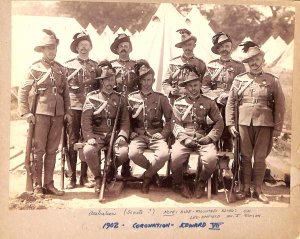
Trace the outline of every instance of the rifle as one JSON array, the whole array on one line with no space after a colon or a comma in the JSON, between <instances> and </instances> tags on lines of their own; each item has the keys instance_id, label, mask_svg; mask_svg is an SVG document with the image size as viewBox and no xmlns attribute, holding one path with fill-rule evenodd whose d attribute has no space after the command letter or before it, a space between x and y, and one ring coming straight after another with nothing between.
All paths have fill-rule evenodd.
<instances>
[{"instance_id":1,"label":"rifle","mask_svg":"<svg viewBox=\"0 0 300 239\"><path fill-rule=\"evenodd\" d=\"M235 112L235 127L238 133L234 140L234 146L235 144L234 151L234 158L233 165L234 173L232 181L231 186L229 197L229 202L232 202L232 200L236 200L231 198L232 197L232 193L235 193L236 191L240 191L241 182L240 175L241 174L240 169L241 160L240 145L239 125L239 95L237 91L235 94L235 106L234 104ZM236 190L236 185L238 188L238 190Z\"/></svg>"},{"instance_id":2,"label":"rifle","mask_svg":"<svg viewBox=\"0 0 300 239\"><path fill-rule=\"evenodd\" d=\"M33 178L36 174L34 158L33 154L34 148L34 131L35 127L33 123L31 122L28 129L26 146L25 161L24 165L25 167L27 176L26 181L26 191L29 192L33 192ZM34 115L35 115L37 102L37 90L35 90L33 96L32 101L31 108L30 112Z\"/></svg>"},{"instance_id":3,"label":"rifle","mask_svg":"<svg viewBox=\"0 0 300 239\"><path fill-rule=\"evenodd\" d=\"M123 85L123 90L121 94L118 102L118 106L114 123L110 139L109 143L109 147L106 154L104 162L103 175L99 197L99 202L103 202L104 200L104 193L106 182L108 169L110 168L110 165L113 160L112 153L113 155L113 150L115 138L117 126L121 108L121 101L123 96L124 90L124 86L126 85ZM124 76L123 74L122 77Z\"/></svg>"},{"instance_id":4,"label":"rifle","mask_svg":"<svg viewBox=\"0 0 300 239\"><path fill-rule=\"evenodd\" d=\"M62 144L61 147L61 185L60 183L61 189L64 189L64 185L65 167L65 162L68 161L68 156L67 141L67 128L65 124L62 130L61 143Z\"/></svg>"}]
</instances>

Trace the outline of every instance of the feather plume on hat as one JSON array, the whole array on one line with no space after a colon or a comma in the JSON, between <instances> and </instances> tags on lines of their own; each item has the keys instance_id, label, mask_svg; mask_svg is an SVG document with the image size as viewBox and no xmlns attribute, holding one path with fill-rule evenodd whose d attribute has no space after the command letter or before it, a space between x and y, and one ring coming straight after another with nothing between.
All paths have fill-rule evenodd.
<instances>
[{"instance_id":1,"label":"feather plume on hat","mask_svg":"<svg viewBox=\"0 0 300 239\"><path fill-rule=\"evenodd\" d=\"M242 61L243 63L247 63L252 57L262 54L260 55L264 55L264 52L260 49L259 45L251 41L247 41L242 43L238 46L242 46L243 48L242 47L243 52L247 54L246 56Z\"/></svg>"},{"instance_id":2,"label":"feather plume on hat","mask_svg":"<svg viewBox=\"0 0 300 239\"><path fill-rule=\"evenodd\" d=\"M134 71L137 76L140 76L140 72L139 72L141 67L144 66L147 68L151 68L149 63L145 60L143 59L139 59L141 60L137 60L134 66Z\"/></svg>"},{"instance_id":3,"label":"feather plume on hat","mask_svg":"<svg viewBox=\"0 0 300 239\"><path fill-rule=\"evenodd\" d=\"M41 30L47 34L47 35L51 35L55 36L56 39L56 35L52 30L48 29L43 29Z\"/></svg>"},{"instance_id":4,"label":"feather plume on hat","mask_svg":"<svg viewBox=\"0 0 300 239\"><path fill-rule=\"evenodd\" d=\"M212 52L216 54L219 54L218 49L220 45L226 42L232 42L231 36L230 35L223 32L218 32L212 37L212 41L213 45L211 49Z\"/></svg>"},{"instance_id":5,"label":"feather plume on hat","mask_svg":"<svg viewBox=\"0 0 300 239\"><path fill-rule=\"evenodd\" d=\"M108 60L104 60L100 62L99 63L96 69L96 77L99 79L103 77L103 68L106 68L110 70L110 72L111 72L115 73L116 71L112 66L112 65Z\"/></svg>"},{"instance_id":6,"label":"feather plume on hat","mask_svg":"<svg viewBox=\"0 0 300 239\"><path fill-rule=\"evenodd\" d=\"M212 37L212 41L213 45L216 45L218 42L218 40L221 35L225 35L225 33L223 32L218 32Z\"/></svg>"},{"instance_id":7,"label":"feather plume on hat","mask_svg":"<svg viewBox=\"0 0 300 239\"><path fill-rule=\"evenodd\" d=\"M255 43L251 41L248 41L244 42L240 44L239 45L239 46L243 46L242 50L243 50L244 53L247 53L250 47L258 47L259 49L259 46Z\"/></svg>"},{"instance_id":8,"label":"feather plume on hat","mask_svg":"<svg viewBox=\"0 0 300 239\"><path fill-rule=\"evenodd\" d=\"M185 64L179 69L184 70L188 70L190 72L194 72L198 77L202 77L201 76L198 72L195 65L187 64Z\"/></svg>"},{"instance_id":9,"label":"feather plume on hat","mask_svg":"<svg viewBox=\"0 0 300 239\"><path fill-rule=\"evenodd\" d=\"M113 68L111 62L107 60L102 60L104 61L99 62L98 67L102 67L100 68L107 66L105 67Z\"/></svg>"}]
</instances>

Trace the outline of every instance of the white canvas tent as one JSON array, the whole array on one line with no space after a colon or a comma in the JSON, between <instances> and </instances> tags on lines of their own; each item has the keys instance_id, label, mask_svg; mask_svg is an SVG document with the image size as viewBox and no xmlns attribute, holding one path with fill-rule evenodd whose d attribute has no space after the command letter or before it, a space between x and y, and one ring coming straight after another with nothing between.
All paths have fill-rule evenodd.
<instances>
[{"instance_id":1,"label":"white canvas tent","mask_svg":"<svg viewBox=\"0 0 300 239\"><path fill-rule=\"evenodd\" d=\"M162 87L162 80L163 76L167 69L170 59L182 54L181 49L175 48L175 44L180 41L180 34L175 31L185 26L184 19L182 16L171 3L161 3L159 7L144 31L140 36L139 42L137 46L133 46L134 50L131 55L136 59L145 59L149 61L155 72L156 81L154 86L154 90L161 91Z\"/></svg>"},{"instance_id":2,"label":"white canvas tent","mask_svg":"<svg viewBox=\"0 0 300 239\"><path fill-rule=\"evenodd\" d=\"M100 40L100 36L97 31L95 27L90 23L87 27L86 30L90 37L92 42L93 47L92 50L89 55L91 59L98 61L99 59L99 55L102 50L102 48Z\"/></svg>"},{"instance_id":3,"label":"white canvas tent","mask_svg":"<svg viewBox=\"0 0 300 239\"><path fill-rule=\"evenodd\" d=\"M280 36L276 38L272 45L271 44L269 48L265 53L265 61L267 65L273 65L276 60L280 57L285 50L287 46L287 44L283 41L281 37Z\"/></svg>"},{"instance_id":4,"label":"white canvas tent","mask_svg":"<svg viewBox=\"0 0 300 239\"><path fill-rule=\"evenodd\" d=\"M266 53L272 46L273 45L274 45L276 40L275 39L273 36L270 36L266 42L261 46L261 49Z\"/></svg>"},{"instance_id":5,"label":"white canvas tent","mask_svg":"<svg viewBox=\"0 0 300 239\"><path fill-rule=\"evenodd\" d=\"M115 38L113 32L108 25L107 25L103 31L100 36L99 45L101 46L101 50L98 54L99 56L99 60L110 59L115 59L116 57L116 55L115 54L111 52L110 47Z\"/></svg>"},{"instance_id":6,"label":"white canvas tent","mask_svg":"<svg viewBox=\"0 0 300 239\"><path fill-rule=\"evenodd\" d=\"M11 82L12 86L19 86L29 66L35 61L41 58L41 54L34 51L34 48L41 37L41 32L43 28L51 28L55 33L60 41L58 47L56 60L61 63L62 63L76 56L71 52L70 47L74 34L83 30L82 26L73 18L61 17L30 16L20 15L12 15L12 53L11 57L12 61L12 67Z\"/></svg>"},{"instance_id":7,"label":"white canvas tent","mask_svg":"<svg viewBox=\"0 0 300 239\"><path fill-rule=\"evenodd\" d=\"M276 66L287 70L291 70L293 69L293 65L294 47L294 40L291 42L290 42L285 51L280 58L276 65Z\"/></svg>"}]
</instances>

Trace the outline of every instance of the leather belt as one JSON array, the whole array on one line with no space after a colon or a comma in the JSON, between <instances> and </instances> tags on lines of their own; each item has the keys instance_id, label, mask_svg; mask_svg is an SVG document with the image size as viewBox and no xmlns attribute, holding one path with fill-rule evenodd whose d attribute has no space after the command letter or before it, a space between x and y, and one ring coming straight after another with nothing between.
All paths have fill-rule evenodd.
<instances>
[{"instance_id":1,"label":"leather belt","mask_svg":"<svg viewBox=\"0 0 300 239\"><path fill-rule=\"evenodd\" d=\"M250 103L254 104L263 103L267 103L268 101L267 99L263 99L252 97L254 98L245 99L241 99L240 103L242 104L245 103Z\"/></svg>"}]
</instances>

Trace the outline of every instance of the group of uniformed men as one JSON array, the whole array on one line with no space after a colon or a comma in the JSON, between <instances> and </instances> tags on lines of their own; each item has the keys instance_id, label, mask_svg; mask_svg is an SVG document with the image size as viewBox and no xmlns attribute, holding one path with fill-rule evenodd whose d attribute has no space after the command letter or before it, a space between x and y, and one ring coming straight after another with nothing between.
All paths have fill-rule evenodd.
<instances>
[{"instance_id":1,"label":"group of uniformed men","mask_svg":"<svg viewBox=\"0 0 300 239\"><path fill-rule=\"evenodd\" d=\"M43 37L34 50L43 54L42 59L32 64L25 79L19 90L19 110L22 117L35 124L34 139L34 160L36 164L36 177L34 177L34 194L39 195L46 193L58 195L65 194L54 186L53 179L56 151L59 145L63 124L67 125L70 173L67 188L72 189L76 187L76 175L77 153L74 149L74 144L82 139L85 143L81 163L79 184L88 187L95 187L95 192L99 192L102 178L99 163L99 151L109 143L114 123L118 119L118 129L114 147L115 163L117 167L122 165L121 176L130 177L131 173L129 164L130 160L144 169L142 188L142 193L148 193L151 184L157 180L158 172L169 160L173 181L173 189L186 198L191 198L193 193L183 179L184 171L191 152L196 151L201 156L202 168L194 192L195 198L201 198L205 191L205 184L216 168L218 150L233 151L232 135L241 139L242 173L242 189L240 193L242 198L250 197L250 187L253 180L254 196L264 203L268 203L268 198L261 192L266 165L265 161L271 149L273 137L279 135L282 129L284 112L284 97L278 78L263 71L264 53L254 42L244 44L245 57L242 62L231 59L233 47L232 39L227 33L219 32L213 38L213 46L210 50L221 57L206 64L194 55L197 38L186 29L178 29L182 40L174 46L183 49L183 54L172 59L162 83L164 94L154 91L152 87L155 80L155 72L146 60L133 61L129 56L132 49L130 37L120 33L110 47L111 51L120 57L116 60L97 63L88 57L92 47L91 39L85 32L75 33L70 49L79 56L62 65L55 61L59 41L52 30L43 29ZM38 95L35 113L30 112L29 101L29 93L33 88ZM154 160L149 161L143 154L146 148L153 150ZM87 176L88 166L95 177L95 183L90 182ZM238 120L239 130L235 128L236 114L235 101L238 100ZM117 173L114 167L110 166L107 178L113 177ZM243 63L248 63L249 71L246 71ZM120 117L115 119L119 106ZM42 174L44 166L44 180L42 185ZM172 142L172 147L166 142Z\"/></svg>"}]
</instances>

